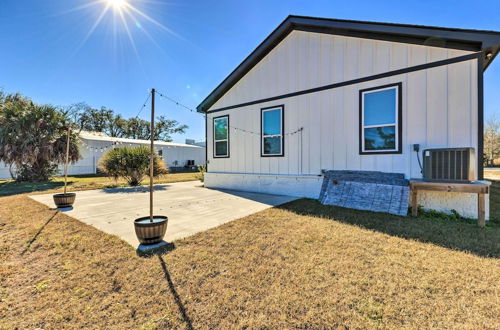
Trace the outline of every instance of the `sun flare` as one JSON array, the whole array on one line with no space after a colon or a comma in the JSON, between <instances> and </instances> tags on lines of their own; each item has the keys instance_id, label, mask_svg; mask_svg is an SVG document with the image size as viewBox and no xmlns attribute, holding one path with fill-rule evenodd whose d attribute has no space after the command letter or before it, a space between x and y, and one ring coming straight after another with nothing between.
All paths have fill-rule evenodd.
<instances>
[{"instance_id":1,"label":"sun flare","mask_svg":"<svg viewBox=\"0 0 500 330\"><path fill-rule=\"evenodd\" d=\"M128 40L139 63L141 63L139 52L135 39L140 33L151 41L154 45L161 49L161 46L153 39L152 35L148 32L147 28L159 28L170 35L185 41L187 40L152 17L142 10L140 5L145 3L168 4L163 0L84 0L88 2L83 5L78 6L64 12L61 14L67 14L75 12L83 12L93 10L95 14L95 21L88 21L91 25L83 38L73 52L70 58L74 56L84 47L87 42L97 30L103 24L111 28L113 36L113 47L116 47L121 44L122 33Z\"/></svg>"},{"instance_id":2,"label":"sun flare","mask_svg":"<svg viewBox=\"0 0 500 330\"><path fill-rule=\"evenodd\" d=\"M121 10L123 8L127 5L127 0L106 0L109 5L115 9Z\"/></svg>"}]
</instances>

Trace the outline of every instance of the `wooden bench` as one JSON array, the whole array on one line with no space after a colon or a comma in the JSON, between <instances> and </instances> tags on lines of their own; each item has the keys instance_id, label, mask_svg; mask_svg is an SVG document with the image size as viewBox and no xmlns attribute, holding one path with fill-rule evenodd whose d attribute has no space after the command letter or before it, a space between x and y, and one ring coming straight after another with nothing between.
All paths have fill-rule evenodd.
<instances>
[{"instance_id":1,"label":"wooden bench","mask_svg":"<svg viewBox=\"0 0 500 330\"><path fill-rule=\"evenodd\" d=\"M412 211L412 216L416 217L418 214L418 202L417 195L419 190L451 192L466 193L477 193L478 197L478 222L479 226L484 227L485 225L485 194L489 194L491 182L487 181L476 181L469 183L434 182L424 181L420 179L410 179L410 188L412 203L411 201Z\"/></svg>"}]
</instances>

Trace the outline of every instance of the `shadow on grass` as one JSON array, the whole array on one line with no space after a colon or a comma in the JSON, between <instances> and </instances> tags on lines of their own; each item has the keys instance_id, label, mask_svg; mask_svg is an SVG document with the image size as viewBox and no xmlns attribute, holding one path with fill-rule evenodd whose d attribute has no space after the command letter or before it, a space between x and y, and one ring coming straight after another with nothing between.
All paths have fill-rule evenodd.
<instances>
[{"instance_id":1,"label":"shadow on grass","mask_svg":"<svg viewBox=\"0 0 500 330\"><path fill-rule=\"evenodd\" d=\"M159 260L166 279L167 283L172 295L173 296L183 320L185 322L187 330L188 329L193 329L192 321L191 320L187 314L186 310L178 293L173 283L169 272L166 264L164 260L161 255L157 256Z\"/></svg>"},{"instance_id":2,"label":"shadow on grass","mask_svg":"<svg viewBox=\"0 0 500 330\"><path fill-rule=\"evenodd\" d=\"M0 184L0 196L9 196L13 195L33 192L38 191L42 191L54 189L64 186L64 182L56 182L52 181L46 182L20 182L10 181L1 183ZM68 184L72 184L74 182L69 181Z\"/></svg>"},{"instance_id":3,"label":"shadow on grass","mask_svg":"<svg viewBox=\"0 0 500 330\"><path fill-rule=\"evenodd\" d=\"M136 252L136 253L139 257L148 258L156 255L160 256L164 254L174 250L176 248L175 244L171 242L161 241L162 242L150 245L141 244L137 247Z\"/></svg>"},{"instance_id":4,"label":"shadow on grass","mask_svg":"<svg viewBox=\"0 0 500 330\"><path fill-rule=\"evenodd\" d=\"M48 224L52 221L59 211L57 209L54 213L42 226L33 237L31 240L29 240L25 248L21 253L21 255L23 255L30 249L31 245L35 242L38 237Z\"/></svg>"},{"instance_id":5,"label":"shadow on grass","mask_svg":"<svg viewBox=\"0 0 500 330\"><path fill-rule=\"evenodd\" d=\"M301 199L277 207L297 214L325 218L344 223L349 224L395 236L434 244L451 249L469 252L484 257L500 258L500 225L491 220L485 228L480 228L475 221L463 220L438 219L403 217L389 214L355 210L340 207L323 205L318 200L306 199Z\"/></svg>"},{"instance_id":6,"label":"shadow on grass","mask_svg":"<svg viewBox=\"0 0 500 330\"><path fill-rule=\"evenodd\" d=\"M496 221L497 225L500 225L500 181L488 179L493 183L490 187L490 218L494 219Z\"/></svg>"}]
</instances>

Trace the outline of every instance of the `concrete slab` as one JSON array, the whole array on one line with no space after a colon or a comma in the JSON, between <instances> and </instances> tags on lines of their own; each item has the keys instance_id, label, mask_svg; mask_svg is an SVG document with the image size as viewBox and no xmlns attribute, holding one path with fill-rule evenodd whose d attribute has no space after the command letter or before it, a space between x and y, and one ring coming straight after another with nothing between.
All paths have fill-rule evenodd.
<instances>
[{"instance_id":1,"label":"concrete slab","mask_svg":"<svg viewBox=\"0 0 500 330\"><path fill-rule=\"evenodd\" d=\"M154 204L154 213L158 215L166 215L169 219L165 240L170 242L180 238L183 238L268 208L294 200L295 197L203 188L199 181L191 181L178 183L155 185ZM149 215L149 200L148 187L137 187L133 188L118 188L77 192L76 200L72 209L64 210L66 214L110 234L117 235L135 247L139 245L134 229L133 219ZM55 207L51 194L29 196L33 199L50 207Z\"/></svg>"}]
</instances>

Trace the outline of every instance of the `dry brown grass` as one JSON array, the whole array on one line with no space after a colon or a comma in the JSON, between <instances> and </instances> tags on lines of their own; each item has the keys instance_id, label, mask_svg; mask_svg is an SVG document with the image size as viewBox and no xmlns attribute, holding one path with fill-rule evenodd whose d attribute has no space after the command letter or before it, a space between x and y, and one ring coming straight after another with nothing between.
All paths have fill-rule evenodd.
<instances>
[{"instance_id":1,"label":"dry brown grass","mask_svg":"<svg viewBox=\"0 0 500 330\"><path fill-rule=\"evenodd\" d=\"M492 170L494 171L489 170L485 170L484 173L484 175L485 179L492 180L497 181L495 180L500 180L500 170Z\"/></svg>"},{"instance_id":2,"label":"dry brown grass","mask_svg":"<svg viewBox=\"0 0 500 330\"><path fill-rule=\"evenodd\" d=\"M51 193L62 192L64 183L64 177L55 177L52 181L46 182L16 182L12 180L0 180L0 196L6 196L25 193ZM68 177L68 191L77 191L97 189L121 187L128 186L124 179L113 180L113 178L100 175L84 175L80 176L72 176ZM173 173L163 175L155 179L155 184L169 183L199 180L199 175L195 172L189 172L187 173ZM149 179L145 179L141 184L148 184Z\"/></svg>"},{"instance_id":3,"label":"dry brown grass","mask_svg":"<svg viewBox=\"0 0 500 330\"><path fill-rule=\"evenodd\" d=\"M391 328L467 328L474 329L499 328L499 308L500 259L483 257L480 252L469 253L414 239L407 239L383 233L385 229L377 230L364 229L362 224L353 225L357 218L383 218L404 233L406 223L432 220L396 217L322 206L312 200L301 200L282 207L267 210L177 242L175 250L163 256L146 259L137 257L133 248L124 242L60 213L47 222L55 212L23 195L0 198L0 328L145 328L276 328L308 327ZM458 228L467 235L471 224L457 223ZM476 244L496 246L479 237ZM324 217L296 214L309 211ZM371 219L365 223L368 227L375 222ZM488 226L483 232L497 229Z\"/></svg>"}]
</instances>

